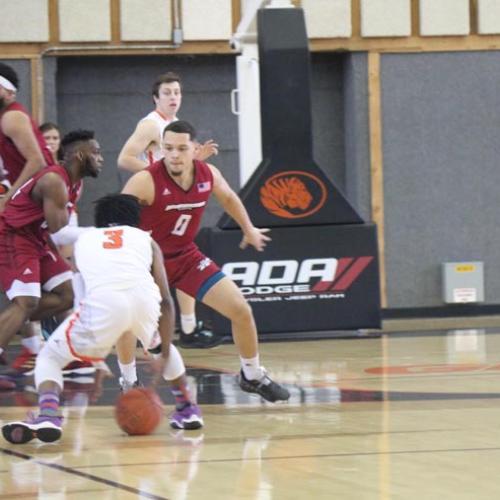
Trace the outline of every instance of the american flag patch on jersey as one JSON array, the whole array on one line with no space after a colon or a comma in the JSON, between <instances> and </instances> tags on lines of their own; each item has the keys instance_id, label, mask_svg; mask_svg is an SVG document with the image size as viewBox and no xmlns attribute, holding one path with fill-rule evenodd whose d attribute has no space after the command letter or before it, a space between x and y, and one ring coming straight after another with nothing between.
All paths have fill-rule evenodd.
<instances>
[{"instance_id":1,"label":"american flag patch on jersey","mask_svg":"<svg viewBox=\"0 0 500 500\"><path fill-rule=\"evenodd\" d=\"M211 182L209 181L205 181L207 182L202 182L197 184L197 189L199 193L206 192L210 190L211 188Z\"/></svg>"}]
</instances>

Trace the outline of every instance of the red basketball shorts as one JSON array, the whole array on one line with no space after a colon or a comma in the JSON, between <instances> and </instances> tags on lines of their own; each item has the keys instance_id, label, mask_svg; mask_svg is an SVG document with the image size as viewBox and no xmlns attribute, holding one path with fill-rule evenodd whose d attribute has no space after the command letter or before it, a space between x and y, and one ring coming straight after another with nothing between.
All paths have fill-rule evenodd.
<instances>
[{"instance_id":1,"label":"red basketball shorts","mask_svg":"<svg viewBox=\"0 0 500 500\"><path fill-rule=\"evenodd\" d=\"M224 276L218 265L205 255L196 247L192 247L186 253L173 257L165 257L165 265L169 282L172 287L179 289L198 300L202 300L206 292Z\"/></svg>"},{"instance_id":2,"label":"red basketball shorts","mask_svg":"<svg viewBox=\"0 0 500 500\"><path fill-rule=\"evenodd\" d=\"M28 296L41 297L41 289L49 292L65 281L71 280L72 273L68 265L58 252L50 247L47 243L31 237L28 233L17 232L4 227L0 231L0 284L10 300L18 296Z\"/></svg>"}]
</instances>

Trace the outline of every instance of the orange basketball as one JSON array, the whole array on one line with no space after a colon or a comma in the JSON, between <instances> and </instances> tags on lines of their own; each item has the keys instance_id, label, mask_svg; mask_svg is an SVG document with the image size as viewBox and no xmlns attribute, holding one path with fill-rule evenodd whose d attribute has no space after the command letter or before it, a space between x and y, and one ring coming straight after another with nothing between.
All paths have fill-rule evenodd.
<instances>
[{"instance_id":1,"label":"orange basketball","mask_svg":"<svg viewBox=\"0 0 500 500\"><path fill-rule=\"evenodd\" d=\"M160 423L163 417L163 405L158 395L153 389L147 388L134 388L119 396L115 406L115 417L119 427L129 435L146 435L152 433Z\"/></svg>"}]
</instances>

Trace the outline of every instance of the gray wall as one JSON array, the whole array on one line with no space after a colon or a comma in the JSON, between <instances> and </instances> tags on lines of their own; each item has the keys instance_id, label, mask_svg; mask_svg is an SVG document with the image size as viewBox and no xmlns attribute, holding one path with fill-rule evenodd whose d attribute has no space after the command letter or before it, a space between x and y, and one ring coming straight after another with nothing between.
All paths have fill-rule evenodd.
<instances>
[{"instance_id":1,"label":"gray wall","mask_svg":"<svg viewBox=\"0 0 500 500\"><path fill-rule=\"evenodd\" d=\"M9 59L5 60L0 58L1 62L10 66L15 70L19 78L19 86L17 96L17 100L29 110L31 110L31 69L29 60L13 59Z\"/></svg>"},{"instance_id":2,"label":"gray wall","mask_svg":"<svg viewBox=\"0 0 500 500\"><path fill-rule=\"evenodd\" d=\"M344 54L343 63L344 115L344 128L345 162L344 166L346 180L345 185L345 193L348 199L366 221L371 221L371 189L370 166L369 121L368 106L368 86L367 55L363 53Z\"/></svg>"},{"instance_id":3,"label":"gray wall","mask_svg":"<svg viewBox=\"0 0 500 500\"><path fill-rule=\"evenodd\" d=\"M44 121L54 123L58 123L57 104L57 84L56 80L57 70L57 57L45 57L43 60L44 97Z\"/></svg>"},{"instance_id":4,"label":"gray wall","mask_svg":"<svg viewBox=\"0 0 500 500\"><path fill-rule=\"evenodd\" d=\"M120 189L127 176L117 170L116 161L119 151L136 126L137 121L154 108L151 93L152 83L157 76L167 71L176 71L182 76L184 88L183 102L179 116L192 122L198 130L200 140L213 138L220 144L221 152L213 161L222 171L233 186L238 185L237 154L237 120L229 111L229 92L234 86L234 58L221 56L194 57L116 57L60 58L57 67L57 112L60 125L65 132L80 127L95 130L105 158L105 168L98 180L87 180L80 212L83 225L92 223L92 201L104 194ZM212 222L217 216L217 208L212 202L207 211L206 218Z\"/></svg>"},{"instance_id":5,"label":"gray wall","mask_svg":"<svg viewBox=\"0 0 500 500\"><path fill-rule=\"evenodd\" d=\"M117 170L116 159L122 146L135 127L137 121L152 109L151 88L153 80L160 74L168 70L178 72L183 80L183 101L179 116L192 122L198 130L200 140L214 138L221 147L219 155L212 159L235 189L239 187L238 158L238 137L237 120L230 110L230 92L236 85L235 56L153 56L149 57L118 57L60 58L55 65L49 62L45 67L47 82L54 78L57 83L57 119L64 132L79 127L95 130L105 156L105 168L98 180L87 179L80 210L82 224L91 224L92 201L103 194L120 189L126 176ZM342 57L334 55L313 55L313 79L313 119L315 130L315 157L332 179L343 189L345 184L345 166L343 132L343 104ZM207 209L203 225L214 225L221 214L221 209L212 201ZM47 116L54 117L54 111L50 109L52 95L48 93Z\"/></svg>"},{"instance_id":6,"label":"gray wall","mask_svg":"<svg viewBox=\"0 0 500 500\"><path fill-rule=\"evenodd\" d=\"M311 93L313 136L313 150L314 158L318 164L326 173L330 179L340 189L344 192L346 183L344 133L344 97L343 70L344 56L332 54L312 54L311 61Z\"/></svg>"},{"instance_id":7,"label":"gray wall","mask_svg":"<svg viewBox=\"0 0 500 500\"><path fill-rule=\"evenodd\" d=\"M469 52L465 53L445 53L382 55L382 84L385 232L388 305L395 308L442 305L440 268L441 262L479 260L485 262L486 288L486 302L500 303L499 227L500 201L498 190L500 183L499 152L500 110L500 55L496 52Z\"/></svg>"},{"instance_id":8,"label":"gray wall","mask_svg":"<svg viewBox=\"0 0 500 500\"><path fill-rule=\"evenodd\" d=\"M500 201L497 191L500 184L499 154L500 58L497 52L467 52L463 53L383 54L381 63L386 265L389 308L411 308L441 305L441 263L447 261L483 260L486 272L486 302L500 304L500 271L497 266L500 231L496 222ZM117 154L139 118L152 109L150 90L153 79L163 71L178 71L184 79L184 99L180 116L193 122L200 131L200 139L214 138L221 146L221 154L214 160L234 188L238 187L237 121L230 111L229 94L235 83L234 56L220 56L46 58L45 66L46 118L57 119L65 132L76 127L95 128L106 158L106 168L99 181L88 180L81 210L83 224L91 224L91 202L102 194L120 189L123 181L116 167ZM370 181L367 64L366 54L312 54L312 110L315 159L366 220L370 220ZM23 84L19 99L29 106L29 64L25 61L9 61L19 69ZM222 212L213 202L207 212L204 225L214 225Z\"/></svg>"}]
</instances>

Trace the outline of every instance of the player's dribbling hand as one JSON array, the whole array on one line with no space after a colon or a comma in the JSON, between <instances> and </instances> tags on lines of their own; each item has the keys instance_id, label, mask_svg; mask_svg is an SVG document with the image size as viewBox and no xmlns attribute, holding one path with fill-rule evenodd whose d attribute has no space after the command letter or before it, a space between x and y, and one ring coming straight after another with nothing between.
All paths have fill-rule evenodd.
<instances>
[{"instance_id":1,"label":"player's dribbling hand","mask_svg":"<svg viewBox=\"0 0 500 500\"><path fill-rule=\"evenodd\" d=\"M271 238L265 234L271 230L267 228L258 228L254 227L248 231L244 234L243 238L239 246L241 249L245 249L249 245L253 246L257 251L263 251L268 241L271 241Z\"/></svg>"},{"instance_id":2,"label":"player's dribbling hand","mask_svg":"<svg viewBox=\"0 0 500 500\"><path fill-rule=\"evenodd\" d=\"M219 145L212 140L209 140L202 144L198 144L196 151L196 159L204 161L213 155L218 155Z\"/></svg>"}]
</instances>

